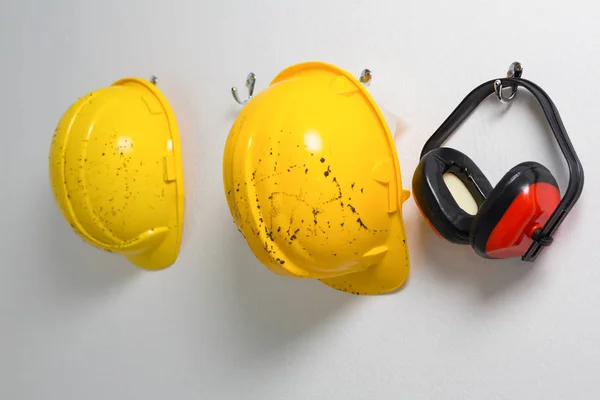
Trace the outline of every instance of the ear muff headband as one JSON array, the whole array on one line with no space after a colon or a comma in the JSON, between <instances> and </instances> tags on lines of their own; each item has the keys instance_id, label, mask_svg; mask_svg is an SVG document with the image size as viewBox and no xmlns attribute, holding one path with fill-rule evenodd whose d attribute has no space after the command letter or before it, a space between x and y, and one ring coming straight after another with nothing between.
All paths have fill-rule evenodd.
<instances>
[{"instance_id":1,"label":"ear muff headband","mask_svg":"<svg viewBox=\"0 0 600 400\"><path fill-rule=\"evenodd\" d=\"M533 243L522 257L523 261L534 261L545 246L551 244L553 235L580 197L584 184L584 175L583 168L568 136L557 109L547 93L533 82L520 78L500 78L502 86L515 88L522 86L532 93L540 105L563 154L567 162L569 173L569 181L567 189L558 206L542 229L533 236ZM427 141L421 153L421 158L430 151L441 146L484 100L490 95L494 94L494 79L484 83L472 90Z\"/></svg>"}]
</instances>

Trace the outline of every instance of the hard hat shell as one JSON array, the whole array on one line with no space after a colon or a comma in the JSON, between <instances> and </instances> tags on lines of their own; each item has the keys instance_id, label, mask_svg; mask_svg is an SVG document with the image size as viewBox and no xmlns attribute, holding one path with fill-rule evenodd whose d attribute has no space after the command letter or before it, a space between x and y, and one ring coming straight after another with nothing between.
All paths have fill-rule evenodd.
<instances>
[{"instance_id":1,"label":"hard hat shell","mask_svg":"<svg viewBox=\"0 0 600 400\"><path fill-rule=\"evenodd\" d=\"M62 214L77 234L87 242L101 249L124 255L134 264L144 269L157 270L171 265L177 258L181 241L184 207L184 187L179 134L176 120L167 100L155 85L142 79L127 78L82 97L69 108L59 122L52 139L49 161L50 177L53 194Z\"/></svg>"},{"instance_id":2,"label":"hard hat shell","mask_svg":"<svg viewBox=\"0 0 600 400\"><path fill-rule=\"evenodd\" d=\"M356 294L380 294L395 290L405 282L409 271L409 260L402 214L402 204L410 195L402 189L400 168L394 141L379 109L363 85L349 73L329 64L311 62L298 64L281 72L266 89L257 95L244 107L230 131L224 151L223 170L226 196L233 219L255 256L272 271L285 276L318 279L335 289Z\"/></svg>"}]
</instances>

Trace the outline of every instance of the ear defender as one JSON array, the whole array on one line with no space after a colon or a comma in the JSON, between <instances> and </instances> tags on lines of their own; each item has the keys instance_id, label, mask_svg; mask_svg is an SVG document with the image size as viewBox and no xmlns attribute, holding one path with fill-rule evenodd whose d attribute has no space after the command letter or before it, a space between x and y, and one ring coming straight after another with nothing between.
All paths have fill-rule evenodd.
<instances>
[{"instance_id":1,"label":"ear defender","mask_svg":"<svg viewBox=\"0 0 600 400\"><path fill-rule=\"evenodd\" d=\"M413 191L415 200L422 214L434 231L443 238L453 243L472 246L475 252L482 257L498 259L520 257L525 261L534 261L543 248L552 244L554 233L580 197L584 182L583 168L575 152L556 108L546 93L537 85L521 78L522 68L521 63L512 63L506 78L485 82L470 93L466 97L426 143L421 154L421 158L413 177ZM504 103L509 103L514 98L518 87L523 87L532 93L541 106L552 131L567 162L570 175L567 190L562 198L556 180L547 168L537 162L524 162L514 167L493 187L482 172L468 156L454 149L441 146L485 98L494 93ZM476 211L469 213L451 189L445 179L447 175L453 176L464 185L467 194L475 204ZM513 88L510 97L505 98L502 91L503 86Z\"/></svg>"}]
</instances>

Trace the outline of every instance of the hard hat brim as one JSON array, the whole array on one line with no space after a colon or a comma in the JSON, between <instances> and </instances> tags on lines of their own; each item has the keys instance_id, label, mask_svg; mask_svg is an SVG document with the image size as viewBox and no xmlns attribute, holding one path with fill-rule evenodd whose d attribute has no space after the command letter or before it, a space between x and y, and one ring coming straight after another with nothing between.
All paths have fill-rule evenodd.
<instances>
[{"instance_id":1,"label":"hard hat brim","mask_svg":"<svg viewBox=\"0 0 600 400\"><path fill-rule=\"evenodd\" d=\"M386 244L387 251L383 259L377 264L369 267L363 271L334 278L321 279L321 282L333 288L341 291L359 295L378 295L392 292L397 290L402 287L408 278L410 267L410 262L408 248L405 235L403 218L400 209L396 212L399 215L392 217L392 225L389 230L389 239Z\"/></svg>"}]
</instances>

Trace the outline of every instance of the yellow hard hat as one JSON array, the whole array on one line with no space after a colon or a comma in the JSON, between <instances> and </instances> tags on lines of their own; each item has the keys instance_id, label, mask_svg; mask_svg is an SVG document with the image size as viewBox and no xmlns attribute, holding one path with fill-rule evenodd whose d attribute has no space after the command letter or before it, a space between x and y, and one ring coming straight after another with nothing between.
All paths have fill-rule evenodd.
<instances>
[{"instance_id":1,"label":"yellow hard hat","mask_svg":"<svg viewBox=\"0 0 600 400\"><path fill-rule=\"evenodd\" d=\"M283 276L318 279L335 289L356 294L380 294L392 291L403 285L409 273L409 260L401 205L409 196L409 192L402 189L400 167L393 138L380 110L364 86L349 73L329 64L312 62L299 64L286 69L275 78L269 87L251 99L242 110L229 134L224 151L223 169L225 193L233 219L256 257L271 270Z\"/></svg>"},{"instance_id":2,"label":"yellow hard hat","mask_svg":"<svg viewBox=\"0 0 600 400\"><path fill-rule=\"evenodd\" d=\"M184 190L180 142L177 124L169 103L153 82L135 78L127 78L82 97L68 109L59 122L52 139L49 161L50 179L54 197L63 215L77 234L89 243L101 249L124 255L134 264L144 269L157 270L170 266L177 258L181 241L184 206Z\"/></svg>"}]
</instances>

